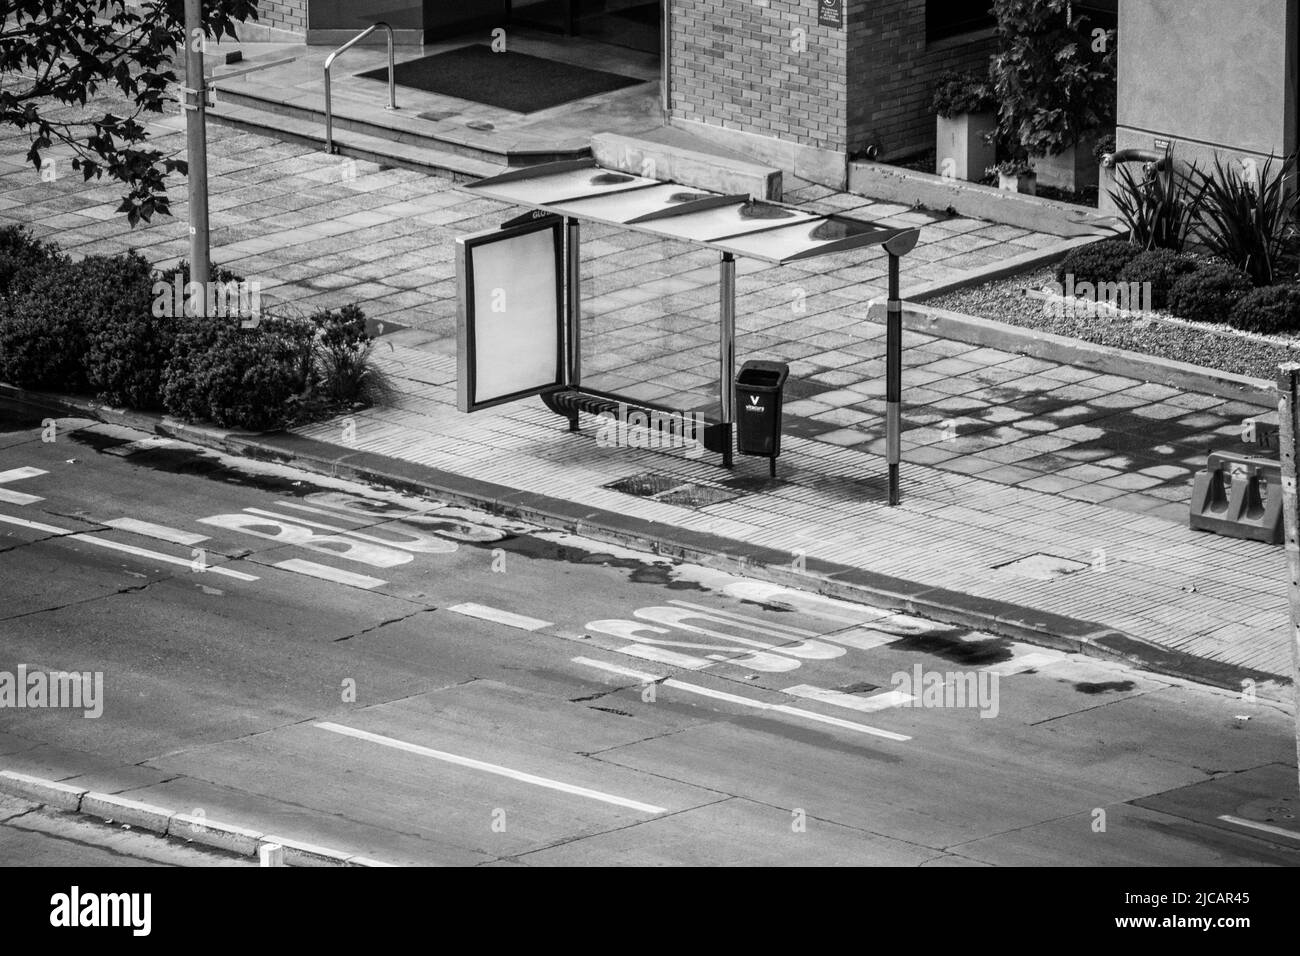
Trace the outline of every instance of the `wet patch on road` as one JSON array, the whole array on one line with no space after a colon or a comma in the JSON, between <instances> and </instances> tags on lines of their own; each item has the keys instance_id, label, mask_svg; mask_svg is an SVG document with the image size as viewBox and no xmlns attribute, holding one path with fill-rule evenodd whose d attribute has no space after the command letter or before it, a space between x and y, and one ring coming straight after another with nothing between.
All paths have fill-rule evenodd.
<instances>
[{"instance_id":1,"label":"wet patch on road","mask_svg":"<svg viewBox=\"0 0 1300 956\"><path fill-rule=\"evenodd\" d=\"M951 662L974 667L984 666L1013 660L1012 641L1006 638L995 637L973 640L963 639L964 631L953 629L945 632L909 635L891 643L891 649L898 651L913 651L938 657Z\"/></svg>"},{"instance_id":2,"label":"wet patch on road","mask_svg":"<svg viewBox=\"0 0 1300 956\"><path fill-rule=\"evenodd\" d=\"M1124 693L1133 690L1136 686L1134 681L1117 681L1113 682L1077 682L1073 685L1075 690L1081 693L1089 695L1096 695L1108 692Z\"/></svg>"},{"instance_id":3,"label":"wet patch on road","mask_svg":"<svg viewBox=\"0 0 1300 956\"><path fill-rule=\"evenodd\" d=\"M629 582L659 586L671 590L685 590L702 591L707 590L704 586L692 581L676 580L673 575L676 566L668 562L616 556L610 553L570 546L526 535L520 535L482 546L502 549L509 553L532 559L562 562L575 565L604 567L629 572Z\"/></svg>"}]
</instances>

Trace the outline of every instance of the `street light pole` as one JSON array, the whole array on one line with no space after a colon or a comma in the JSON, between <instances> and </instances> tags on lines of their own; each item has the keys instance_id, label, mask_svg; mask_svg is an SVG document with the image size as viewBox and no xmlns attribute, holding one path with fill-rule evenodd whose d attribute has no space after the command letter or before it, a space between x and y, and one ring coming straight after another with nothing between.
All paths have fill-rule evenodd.
<instances>
[{"instance_id":1,"label":"street light pole","mask_svg":"<svg viewBox=\"0 0 1300 956\"><path fill-rule=\"evenodd\" d=\"M207 90L204 72L202 0L185 0L185 59L186 67L183 103L186 114L186 129L190 250L190 281L198 284L202 302L206 302L210 262L208 204L208 178L206 144L206 106Z\"/></svg>"}]
</instances>

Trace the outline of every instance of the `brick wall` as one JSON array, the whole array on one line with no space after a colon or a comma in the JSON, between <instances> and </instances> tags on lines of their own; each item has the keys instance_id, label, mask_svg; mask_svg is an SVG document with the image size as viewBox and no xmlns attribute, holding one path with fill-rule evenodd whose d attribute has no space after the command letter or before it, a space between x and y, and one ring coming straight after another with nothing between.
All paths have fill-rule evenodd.
<instances>
[{"instance_id":1,"label":"brick wall","mask_svg":"<svg viewBox=\"0 0 1300 956\"><path fill-rule=\"evenodd\" d=\"M934 118L928 107L936 78L946 69L983 68L993 41L945 42L927 50L925 35L925 0L844 0L846 29L817 25L818 0L669 0L672 6L671 110L676 117L846 153L874 144L889 158L922 151L933 145ZM807 49L795 50L796 30L803 30Z\"/></svg>"},{"instance_id":2,"label":"brick wall","mask_svg":"<svg viewBox=\"0 0 1300 956\"><path fill-rule=\"evenodd\" d=\"M852 5L848 43L848 84L849 96L847 120L849 148L855 151L871 143L879 147L882 158L895 158L926 150L934 144L935 121L929 105L938 76L948 69L984 71L995 44L991 38L940 41L928 49L925 32L925 0L866 0Z\"/></svg>"},{"instance_id":3,"label":"brick wall","mask_svg":"<svg viewBox=\"0 0 1300 956\"><path fill-rule=\"evenodd\" d=\"M258 18L256 22L261 25L286 30L305 35L307 24L307 0L257 0Z\"/></svg>"},{"instance_id":4,"label":"brick wall","mask_svg":"<svg viewBox=\"0 0 1300 956\"><path fill-rule=\"evenodd\" d=\"M846 31L817 24L817 0L674 0L669 0L672 6L671 109L676 117L761 135L790 139L819 148L842 151L846 148ZM807 49L793 48L800 29ZM869 0L850 0L849 6L861 6Z\"/></svg>"}]
</instances>

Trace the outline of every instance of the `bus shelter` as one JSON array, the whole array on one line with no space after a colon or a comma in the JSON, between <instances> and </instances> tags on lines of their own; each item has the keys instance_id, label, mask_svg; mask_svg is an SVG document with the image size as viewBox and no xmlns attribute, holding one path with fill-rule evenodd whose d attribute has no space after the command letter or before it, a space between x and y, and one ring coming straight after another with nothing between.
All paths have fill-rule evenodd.
<instances>
[{"instance_id":1,"label":"bus shelter","mask_svg":"<svg viewBox=\"0 0 1300 956\"><path fill-rule=\"evenodd\" d=\"M744 255L776 266L866 247L881 246L888 255L886 442L890 505L899 503L902 343L899 264L918 242L919 228L897 228L839 214L817 214L786 204L718 193L600 167L592 158L537 165L480 180L466 187L482 195L533 210L492 230L457 238L458 318L458 406L464 413L537 395L577 431L579 412L601 413L618 405L683 420L680 410L583 386L581 344L581 222L601 223L710 249L719 256L718 377L720 399L717 415L706 421L703 447L722 456L723 467L733 465L735 408L736 258Z\"/></svg>"}]
</instances>

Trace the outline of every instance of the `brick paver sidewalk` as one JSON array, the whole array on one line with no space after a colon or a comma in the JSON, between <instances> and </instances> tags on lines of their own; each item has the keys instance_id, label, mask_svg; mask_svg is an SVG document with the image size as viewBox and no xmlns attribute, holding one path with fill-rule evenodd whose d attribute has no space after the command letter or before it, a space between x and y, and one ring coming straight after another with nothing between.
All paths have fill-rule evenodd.
<instances>
[{"instance_id":1,"label":"brick paver sidewalk","mask_svg":"<svg viewBox=\"0 0 1300 956\"><path fill-rule=\"evenodd\" d=\"M1230 444L1250 406L921 335L907 336L904 505L892 510L882 504L883 328L867 320L867 301L882 294L880 257L854 253L775 270L742 260L738 293L738 355L791 361L786 450L778 482L767 482L765 461L740 459L734 475L676 452L597 447L591 433L573 437L535 400L468 417L454 412L454 236L496 226L514 210L421 174L356 163L227 129L210 130L214 258L300 310L359 302L371 316L406 329L383 340L378 353L402 389L399 407L357 414L356 448L379 451L477 478L662 522L1100 623L1164 646L1274 674L1289 671L1285 565L1281 548L1190 532L1185 526L1189 477L1208 447ZM585 382L686 404L716 401L716 263L710 254L612 229L584 230ZM0 221L20 222L81 255L136 247L159 266L186 254L185 203L175 204L176 217L132 231L114 212L120 189L73 178L63 156L60 178L44 183L25 162L26 140L7 130L0 138ZM905 264L905 286L954 277L1057 242L1057 238L975 220L942 218L805 185L787 198L891 222L924 224L922 243ZM1005 566L1038 553L1066 559L1069 572L1038 581ZM161 148L181 148L180 119L171 116L155 127ZM336 421L302 431L337 442L342 424ZM653 498L608 488L619 481L632 490L661 489Z\"/></svg>"}]
</instances>

